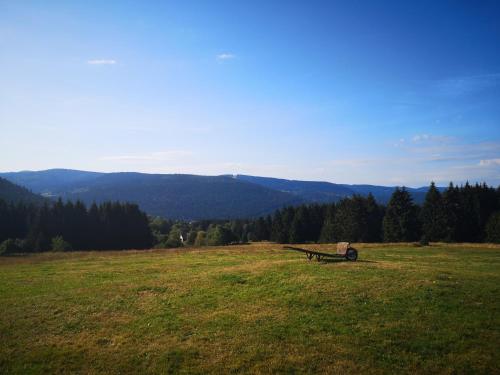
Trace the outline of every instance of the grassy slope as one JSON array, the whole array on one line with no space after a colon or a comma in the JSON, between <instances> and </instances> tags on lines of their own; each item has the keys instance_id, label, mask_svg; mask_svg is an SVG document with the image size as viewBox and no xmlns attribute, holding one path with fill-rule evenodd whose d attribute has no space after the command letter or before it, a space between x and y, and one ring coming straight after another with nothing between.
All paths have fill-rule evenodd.
<instances>
[{"instance_id":1,"label":"grassy slope","mask_svg":"<svg viewBox=\"0 0 500 375\"><path fill-rule=\"evenodd\" d=\"M170 372L225 373L229 371L259 372L400 373L499 373L500 313L500 247L465 246L420 248L382 246L361 248L359 262L310 263L299 253L283 251L275 244L256 244L249 246L180 251L114 252L96 253L44 254L25 257L0 258L0 373L83 372L87 373Z\"/></svg>"}]
</instances>

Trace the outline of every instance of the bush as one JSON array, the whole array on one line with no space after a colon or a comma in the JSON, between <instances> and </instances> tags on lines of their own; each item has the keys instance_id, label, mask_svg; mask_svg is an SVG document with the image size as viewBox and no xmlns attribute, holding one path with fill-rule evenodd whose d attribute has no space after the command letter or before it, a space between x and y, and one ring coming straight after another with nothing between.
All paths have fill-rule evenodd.
<instances>
[{"instance_id":1,"label":"bush","mask_svg":"<svg viewBox=\"0 0 500 375\"><path fill-rule=\"evenodd\" d=\"M61 252L67 251L71 251L73 249L72 248L71 244L64 240L62 236L57 236L53 238L52 237L51 246L52 251Z\"/></svg>"},{"instance_id":2,"label":"bush","mask_svg":"<svg viewBox=\"0 0 500 375\"><path fill-rule=\"evenodd\" d=\"M167 241L164 243L166 248L175 248L183 246L183 244L181 240L181 231L175 226L170 230L169 235Z\"/></svg>"},{"instance_id":3,"label":"bush","mask_svg":"<svg viewBox=\"0 0 500 375\"><path fill-rule=\"evenodd\" d=\"M224 234L221 226L219 225L211 225L208 229L207 231L206 240L208 246L215 246L224 245L224 237L223 239Z\"/></svg>"},{"instance_id":4,"label":"bush","mask_svg":"<svg viewBox=\"0 0 500 375\"><path fill-rule=\"evenodd\" d=\"M206 245L206 232L204 231L198 231L194 242L194 246L198 246L197 247Z\"/></svg>"},{"instance_id":5,"label":"bush","mask_svg":"<svg viewBox=\"0 0 500 375\"><path fill-rule=\"evenodd\" d=\"M197 231L193 230L192 230L188 233L187 244L192 246L195 243L197 235Z\"/></svg>"},{"instance_id":6,"label":"bush","mask_svg":"<svg viewBox=\"0 0 500 375\"><path fill-rule=\"evenodd\" d=\"M16 239L17 240L11 239L7 239L0 244L0 255L5 255L14 253L22 251L21 241Z\"/></svg>"}]
</instances>

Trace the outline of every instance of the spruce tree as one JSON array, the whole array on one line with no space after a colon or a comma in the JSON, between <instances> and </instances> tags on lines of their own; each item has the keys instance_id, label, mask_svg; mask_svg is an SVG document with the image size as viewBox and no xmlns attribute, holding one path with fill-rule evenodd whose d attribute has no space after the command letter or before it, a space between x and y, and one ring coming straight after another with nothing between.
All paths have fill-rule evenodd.
<instances>
[{"instance_id":1,"label":"spruce tree","mask_svg":"<svg viewBox=\"0 0 500 375\"><path fill-rule=\"evenodd\" d=\"M350 198L344 198L337 204L334 222L334 230L339 241L346 241L353 242L360 241L362 237L362 233L365 229L367 224L366 220L364 199L361 197L356 195Z\"/></svg>"},{"instance_id":2,"label":"spruce tree","mask_svg":"<svg viewBox=\"0 0 500 375\"><path fill-rule=\"evenodd\" d=\"M272 240L278 243L289 243L289 235L291 223L293 219L294 214L294 210L292 207L288 207L281 210L276 211L273 219L272 230Z\"/></svg>"},{"instance_id":3,"label":"spruce tree","mask_svg":"<svg viewBox=\"0 0 500 375\"><path fill-rule=\"evenodd\" d=\"M460 231L459 224L462 219L462 208L460 202L460 192L458 187L455 187L451 181L448 187L442 195L443 201L443 205L445 216L445 220L444 241L449 242L455 242L459 240L460 236Z\"/></svg>"},{"instance_id":4,"label":"spruce tree","mask_svg":"<svg viewBox=\"0 0 500 375\"><path fill-rule=\"evenodd\" d=\"M383 238L385 242L408 242L417 240L419 237L419 232L417 214L416 208L410 195L404 187L402 189L396 188L391 197L386 209L383 221Z\"/></svg>"},{"instance_id":5,"label":"spruce tree","mask_svg":"<svg viewBox=\"0 0 500 375\"><path fill-rule=\"evenodd\" d=\"M486 233L486 241L494 243L500 243L500 211L497 212L492 214L487 222L485 231Z\"/></svg>"},{"instance_id":6,"label":"spruce tree","mask_svg":"<svg viewBox=\"0 0 500 375\"><path fill-rule=\"evenodd\" d=\"M461 242L475 242L479 241L481 237L480 218L480 205L476 190L467 182L460 190L461 201L460 204L462 208L463 214L459 224L459 231L460 235L459 240Z\"/></svg>"},{"instance_id":7,"label":"spruce tree","mask_svg":"<svg viewBox=\"0 0 500 375\"><path fill-rule=\"evenodd\" d=\"M364 242L377 242L381 241L382 237L382 228L383 212L381 208L377 203L373 195L370 192L365 200L365 204L366 226L362 232L362 236L361 240Z\"/></svg>"},{"instance_id":8,"label":"spruce tree","mask_svg":"<svg viewBox=\"0 0 500 375\"><path fill-rule=\"evenodd\" d=\"M334 223L335 217L335 211L336 207L334 203L328 205L326 209L325 218L322 227L319 241L323 243L332 243L337 241L335 233Z\"/></svg>"},{"instance_id":9,"label":"spruce tree","mask_svg":"<svg viewBox=\"0 0 500 375\"><path fill-rule=\"evenodd\" d=\"M431 182L431 184L425 198L420 215L422 226L423 238L427 241L440 241L446 239L446 215L442 197L434 182Z\"/></svg>"},{"instance_id":10,"label":"spruce tree","mask_svg":"<svg viewBox=\"0 0 500 375\"><path fill-rule=\"evenodd\" d=\"M309 211L307 205L302 205L296 210L290 227L289 240L290 243L303 243L307 241L308 233L308 229L310 224Z\"/></svg>"}]
</instances>

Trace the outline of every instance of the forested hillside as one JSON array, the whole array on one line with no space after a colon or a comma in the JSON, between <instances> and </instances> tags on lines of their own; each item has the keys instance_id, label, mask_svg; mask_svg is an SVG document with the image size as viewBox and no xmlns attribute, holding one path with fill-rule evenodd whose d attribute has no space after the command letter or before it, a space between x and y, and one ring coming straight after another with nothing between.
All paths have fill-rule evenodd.
<instances>
[{"instance_id":1,"label":"forested hillside","mask_svg":"<svg viewBox=\"0 0 500 375\"><path fill-rule=\"evenodd\" d=\"M344 185L327 182L301 181L243 175L203 176L176 174L112 173L103 173L61 169L52 169L44 171L31 171L0 173L5 178L38 193L54 198L60 197L72 200L80 199L87 204L112 200L135 203L148 214L171 219L186 220L250 218L273 213L276 209L291 205L299 205L303 203L326 203L337 202L344 198L356 195L367 196L371 193L379 205L387 203L396 187L389 187L369 185ZM427 189L406 188L416 203L422 203Z\"/></svg>"},{"instance_id":2,"label":"forested hillside","mask_svg":"<svg viewBox=\"0 0 500 375\"><path fill-rule=\"evenodd\" d=\"M36 203L38 204L43 203L44 200L42 196L33 193L27 189L21 186L19 186L5 179L0 177L0 200L3 200L7 202L12 202L16 203L21 202L32 203Z\"/></svg>"},{"instance_id":3,"label":"forested hillside","mask_svg":"<svg viewBox=\"0 0 500 375\"><path fill-rule=\"evenodd\" d=\"M332 243L341 241L360 242L419 242L426 245L429 241L462 242L500 242L500 188L496 189L485 185L466 185L459 187L451 185L442 193L432 183L426 192L424 204L416 205L407 189L396 189L391 196L387 206L378 204L372 195L347 197L336 203L324 204L306 204L295 207L289 206L276 211L274 215L270 215L253 220L238 220L215 222L206 221L190 223L169 221L158 218L153 221L152 227L161 247L177 247L182 245L178 239L181 234L188 245L218 245L236 242L271 240L280 243Z\"/></svg>"},{"instance_id":4,"label":"forested hillside","mask_svg":"<svg viewBox=\"0 0 500 375\"><path fill-rule=\"evenodd\" d=\"M0 174L0 176L18 185L25 187L38 194L55 195L55 192L63 190L68 186L79 183L82 184L90 180L103 174L98 172L91 172L66 169L48 169L50 170L36 171L6 172Z\"/></svg>"},{"instance_id":5,"label":"forested hillside","mask_svg":"<svg viewBox=\"0 0 500 375\"><path fill-rule=\"evenodd\" d=\"M83 184L75 183L63 191L56 192L57 196L72 200L79 199L86 203L114 200L132 202L136 203L148 214L183 220L218 219L227 219L243 217L254 217L270 213L283 206L301 203L301 199L290 194L269 189L257 185L239 181L226 176L161 175L130 173L109 173L100 176Z\"/></svg>"},{"instance_id":6,"label":"forested hillside","mask_svg":"<svg viewBox=\"0 0 500 375\"><path fill-rule=\"evenodd\" d=\"M419 242L424 245L431 241L462 242L500 242L500 188L495 189L484 185L466 185L459 187L451 185L442 193L432 183L426 194L424 203L420 206L415 203L406 189L395 189L387 206L379 205L371 194L366 197L357 195L343 199L337 203L323 204L306 204L279 209L272 215L263 216L256 219L185 221L168 220L158 217L148 219L139 209L137 205L106 202L100 205L92 204L88 209L80 200L75 203L59 201L41 206L26 204L8 204L0 200L0 248L0 252L26 251L69 250L147 248L154 245L160 248L191 246L222 245L252 241L270 240L280 243L330 243L342 241L359 242Z\"/></svg>"},{"instance_id":7,"label":"forested hillside","mask_svg":"<svg viewBox=\"0 0 500 375\"><path fill-rule=\"evenodd\" d=\"M276 190L292 193L311 203L324 203L337 202L343 198L356 195L367 196L371 194L379 204L386 204L397 187L392 187L372 185L339 184L328 182L291 180L266 177L260 177L244 175L236 175L237 179L250 182ZM406 188L416 203L422 203L424 199L427 188ZM437 188L443 191L444 188Z\"/></svg>"}]
</instances>

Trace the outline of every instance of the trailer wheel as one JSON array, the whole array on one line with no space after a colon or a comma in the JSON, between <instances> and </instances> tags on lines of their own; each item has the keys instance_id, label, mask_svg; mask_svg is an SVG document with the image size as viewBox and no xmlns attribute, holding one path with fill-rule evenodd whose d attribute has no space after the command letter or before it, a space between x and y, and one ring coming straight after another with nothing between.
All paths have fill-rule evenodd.
<instances>
[{"instance_id":1,"label":"trailer wheel","mask_svg":"<svg viewBox=\"0 0 500 375\"><path fill-rule=\"evenodd\" d=\"M352 248L350 248L346 251L346 255L345 256L347 260L352 261L356 261L358 257L358 253L356 249Z\"/></svg>"}]
</instances>

